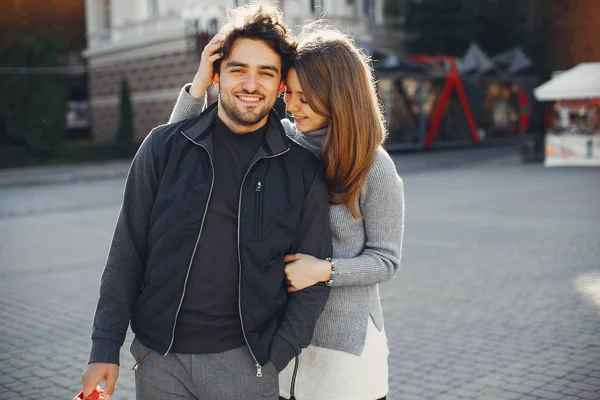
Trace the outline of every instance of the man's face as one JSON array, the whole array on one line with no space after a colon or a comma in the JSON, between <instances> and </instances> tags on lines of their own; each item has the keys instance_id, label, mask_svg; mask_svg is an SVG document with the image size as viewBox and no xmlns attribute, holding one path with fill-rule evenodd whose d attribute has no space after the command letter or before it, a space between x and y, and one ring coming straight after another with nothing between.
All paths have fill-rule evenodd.
<instances>
[{"instance_id":1,"label":"man's face","mask_svg":"<svg viewBox=\"0 0 600 400\"><path fill-rule=\"evenodd\" d=\"M263 41L243 38L239 38L233 44L228 58L222 61L219 74L215 75L215 84L219 92L218 116L231 130L237 133L244 133L256 130L265 124L270 110L274 105L284 86L281 74L281 57L275 52Z\"/></svg>"}]
</instances>

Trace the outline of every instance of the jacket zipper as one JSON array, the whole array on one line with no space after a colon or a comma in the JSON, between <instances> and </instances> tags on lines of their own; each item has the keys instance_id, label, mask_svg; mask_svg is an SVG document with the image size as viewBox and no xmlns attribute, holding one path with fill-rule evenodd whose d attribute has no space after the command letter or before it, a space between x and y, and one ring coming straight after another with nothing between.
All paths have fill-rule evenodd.
<instances>
[{"instance_id":1,"label":"jacket zipper","mask_svg":"<svg viewBox=\"0 0 600 400\"><path fill-rule=\"evenodd\" d=\"M181 132L185 137L193 143L203 148L207 152L210 161L212 174L212 179L208 197L201 224L195 245L190 260L188 267L181 297L177 311L175 317L173 324L171 341L167 350L164 355L165 357L169 352L173 346L176 324L177 320L184 298L188 280L192 265L197 249L199 243L205 220L208 209L208 207L212 194L214 183L214 167L212 159L210 153L206 147L194 141L182 132Z\"/></svg>"},{"instance_id":2,"label":"jacket zipper","mask_svg":"<svg viewBox=\"0 0 600 400\"><path fill-rule=\"evenodd\" d=\"M295 358L295 364L291 382L290 393L290 399L288 400L295 400L295 387L296 379L298 371L299 363L299 358L297 355Z\"/></svg>"},{"instance_id":3,"label":"jacket zipper","mask_svg":"<svg viewBox=\"0 0 600 400\"><path fill-rule=\"evenodd\" d=\"M255 238L257 241L261 241L261 235L262 213L262 182L259 181L255 189L256 195L256 201L255 214L257 220L255 226Z\"/></svg>"},{"instance_id":4,"label":"jacket zipper","mask_svg":"<svg viewBox=\"0 0 600 400\"><path fill-rule=\"evenodd\" d=\"M241 282L242 268L240 248L240 222L243 190L245 179L252 168L259 160L277 157L288 152L289 148L284 151L275 155L259 157L249 166L242 180L240 188L240 193L238 207L237 248L238 252L238 262L239 266L238 283L238 310L244 339L255 363L256 369L256 376L261 379L262 375L262 367L255 356L246 336L242 314L241 293Z\"/></svg>"}]
</instances>

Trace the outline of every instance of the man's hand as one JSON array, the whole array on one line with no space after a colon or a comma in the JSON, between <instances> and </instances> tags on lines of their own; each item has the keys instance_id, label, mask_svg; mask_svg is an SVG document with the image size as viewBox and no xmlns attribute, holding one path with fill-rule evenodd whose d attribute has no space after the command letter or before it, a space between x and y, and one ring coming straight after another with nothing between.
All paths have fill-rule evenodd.
<instances>
[{"instance_id":1,"label":"man's hand","mask_svg":"<svg viewBox=\"0 0 600 400\"><path fill-rule=\"evenodd\" d=\"M108 363L90 363L82 376L82 382L84 398L90 395L97 387L99 383L105 381L106 383L104 387L104 400L110 400L113 394L119 371L119 365Z\"/></svg>"},{"instance_id":2,"label":"man's hand","mask_svg":"<svg viewBox=\"0 0 600 400\"><path fill-rule=\"evenodd\" d=\"M329 261L319 259L309 255L300 254L285 255L284 262L286 263L285 272L288 284L288 292L295 292L320 282L327 282L331 277L331 265Z\"/></svg>"},{"instance_id":3,"label":"man's hand","mask_svg":"<svg viewBox=\"0 0 600 400\"><path fill-rule=\"evenodd\" d=\"M222 41L219 35L215 35L205 47L201 55L201 58L199 66L189 91L192 96L198 98L202 97L206 92L211 83L212 83L215 72L213 66L214 61L215 61L222 57L220 50L222 45Z\"/></svg>"}]
</instances>

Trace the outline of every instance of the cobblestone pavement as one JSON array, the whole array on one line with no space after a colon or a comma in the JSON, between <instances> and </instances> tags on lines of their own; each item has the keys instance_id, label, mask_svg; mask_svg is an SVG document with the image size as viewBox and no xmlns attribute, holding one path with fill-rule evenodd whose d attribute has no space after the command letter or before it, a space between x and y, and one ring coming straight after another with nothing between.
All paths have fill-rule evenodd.
<instances>
[{"instance_id":1,"label":"cobblestone pavement","mask_svg":"<svg viewBox=\"0 0 600 400\"><path fill-rule=\"evenodd\" d=\"M394 158L406 184L406 238L402 267L396 279L381 286L390 350L390 399L600 399L600 171L596 169L545 169L539 165L521 165L505 148L477 153L461 151L425 154L396 154ZM0 187L0 399L69 399L78 391L81 372L85 367L90 344L89 336L100 276L118 209L124 180L112 179L33 186ZM133 398L133 361L125 345L115 399Z\"/></svg>"}]
</instances>

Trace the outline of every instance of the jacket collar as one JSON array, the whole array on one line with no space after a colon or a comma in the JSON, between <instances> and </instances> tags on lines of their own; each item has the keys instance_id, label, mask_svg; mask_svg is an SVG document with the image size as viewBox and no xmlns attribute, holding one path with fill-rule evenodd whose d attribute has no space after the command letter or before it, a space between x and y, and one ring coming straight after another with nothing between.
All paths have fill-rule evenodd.
<instances>
[{"instance_id":1,"label":"jacket collar","mask_svg":"<svg viewBox=\"0 0 600 400\"><path fill-rule=\"evenodd\" d=\"M212 135L213 131L212 127L217 116L218 102L216 102L211 105L197 117L191 120L183 126L181 132L189 139L208 148L212 148ZM290 148L289 140L286 135L284 129L276 112L271 109L267 122L268 126L265 135L263 145L259 150L260 155L271 156L285 152Z\"/></svg>"}]
</instances>

